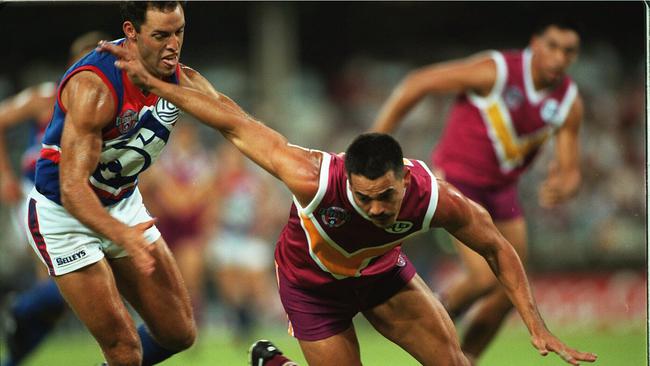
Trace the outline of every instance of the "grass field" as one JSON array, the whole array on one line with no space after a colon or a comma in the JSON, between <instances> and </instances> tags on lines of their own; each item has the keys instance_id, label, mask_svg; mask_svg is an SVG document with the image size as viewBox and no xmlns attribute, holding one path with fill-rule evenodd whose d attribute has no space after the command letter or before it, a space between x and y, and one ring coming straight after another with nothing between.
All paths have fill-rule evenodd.
<instances>
[{"instance_id":1,"label":"grass field","mask_svg":"<svg viewBox=\"0 0 650 366\"><path fill-rule=\"evenodd\" d=\"M586 330L556 331L556 334L572 346L585 351L596 352L600 359L594 364L605 366L647 366L645 324L639 324L638 328L613 331L590 331ZM98 365L102 360L100 352L94 341L86 332L56 332L24 365L29 366L89 366ZM480 366L547 366L564 364L556 355L550 355L544 358L538 355L529 342L529 337L521 325L515 325L504 329L485 355ZM222 334L216 330L201 332L199 342L191 349L166 361L161 365L170 366L185 366L246 365L248 344L234 345ZM397 366L419 365L419 364L399 348L376 333L364 320L356 322L364 365ZM278 327L257 331L254 337L271 339L287 354L302 365L306 365L295 340L289 337L283 329Z\"/></svg>"}]
</instances>

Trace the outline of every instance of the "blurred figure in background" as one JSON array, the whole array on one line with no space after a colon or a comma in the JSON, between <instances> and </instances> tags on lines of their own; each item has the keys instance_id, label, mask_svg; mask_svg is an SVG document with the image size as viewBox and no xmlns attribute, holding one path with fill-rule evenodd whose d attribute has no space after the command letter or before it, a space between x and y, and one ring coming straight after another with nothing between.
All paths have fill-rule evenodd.
<instances>
[{"instance_id":1,"label":"blurred figure in background","mask_svg":"<svg viewBox=\"0 0 650 366\"><path fill-rule=\"evenodd\" d=\"M0 203L13 206L17 212L14 218L18 233L26 233L22 218L25 214L24 196L33 188L37 160L40 156L42 135L51 119L56 98L56 82L46 82L30 87L0 103ZM56 322L61 316L65 308L65 302L55 284L38 265L36 269L38 281L34 286L11 299L9 312L11 323L7 331L8 353L4 365L18 365L49 334ZM30 140L22 157L22 175L21 180L14 175L6 145L5 130L19 124L31 124ZM68 66L72 65L83 56L95 48L99 40L111 38L106 33L91 31L76 38L70 46ZM26 239L23 243L16 243L27 250ZM34 254L29 250L30 255Z\"/></svg>"},{"instance_id":2,"label":"blurred figure in background","mask_svg":"<svg viewBox=\"0 0 650 366\"><path fill-rule=\"evenodd\" d=\"M210 247L213 280L224 303L233 316L235 325L234 338L235 342L250 342L249 336L258 321L269 315L273 304L269 299L277 298L270 275L273 267L273 236L278 234L281 222L288 213L277 209L285 206L279 202L280 193L275 189L275 185L244 157L235 147L228 143L224 143L217 148L217 172L213 186L212 226L214 230L211 236Z\"/></svg>"},{"instance_id":3,"label":"blurred figure in background","mask_svg":"<svg viewBox=\"0 0 650 366\"><path fill-rule=\"evenodd\" d=\"M524 262L527 255L527 229L518 197L517 185L520 175L529 167L544 142L555 135L555 158L550 165L548 175L539 188L539 205L550 208L574 196L581 182L578 133L583 115L583 105L575 84L565 72L575 60L579 51L580 37L573 23L554 20L541 25L532 37L528 48L516 51L482 53L469 58L428 66L410 73L394 91L383 107L372 129L379 132L393 132L407 113L427 94L459 93L452 108L443 134L432 155L432 164L439 175L458 188L461 192L487 209L500 232L514 247ZM453 239L465 267L464 275L442 292L442 301L453 319L467 311L468 325L461 346L465 352L475 358L481 355L496 333L513 306L483 258L457 240Z\"/></svg>"},{"instance_id":4,"label":"blurred figure in background","mask_svg":"<svg viewBox=\"0 0 650 366\"><path fill-rule=\"evenodd\" d=\"M190 295L197 324L201 321L203 298L202 293L204 278L204 253L207 230L206 212L209 206L209 196L213 186L213 169L210 157L200 140L195 122L182 117L178 122L168 147L161 155L159 163L146 172L140 182L140 189L152 215L157 218L156 225L166 241L176 260L182 276Z\"/></svg>"}]
</instances>

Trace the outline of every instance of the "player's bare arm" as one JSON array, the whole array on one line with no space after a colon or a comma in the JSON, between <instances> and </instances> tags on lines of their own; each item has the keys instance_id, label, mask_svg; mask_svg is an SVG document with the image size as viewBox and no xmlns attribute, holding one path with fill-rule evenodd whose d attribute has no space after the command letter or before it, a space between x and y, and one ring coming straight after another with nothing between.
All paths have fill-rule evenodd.
<instances>
[{"instance_id":1,"label":"player's bare arm","mask_svg":"<svg viewBox=\"0 0 650 366\"><path fill-rule=\"evenodd\" d=\"M522 264L514 249L498 231L486 210L464 196L452 186L444 181L438 180L439 188L439 207L433 219L433 225L445 228L450 233L469 247L484 257L500 282L525 323L531 335L531 341L541 354L545 355L550 351L555 352L567 362L577 366L579 361L593 362L596 358L595 354L579 352L567 346L553 335L548 330L538 311L535 301Z\"/></svg>"},{"instance_id":2,"label":"player's bare arm","mask_svg":"<svg viewBox=\"0 0 650 366\"><path fill-rule=\"evenodd\" d=\"M110 91L96 74L89 72L81 72L72 77L65 86L61 95L62 104L67 111L61 142L60 176L61 198L63 205L72 215L89 228L125 248L138 268L145 274L152 273L154 265L153 260L145 248L148 246L142 234L153 222L144 223L134 227L130 227L115 219L106 211L88 183L88 179L98 164L102 146L102 129L115 114L115 106Z\"/></svg>"},{"instance_id":3,"label":"player's bare arm","mask_svg":"<svg viewBox=\"0 0 650 366\"><path fill-rule=\"evenodd\" d=\"M410 72L394 90L381 109L378 117L371 130L375 132L390 133L394 131L408 112L427 94L444 94L457 93L471 90L480 95L488 95L496 82L497 68L493 59L488 54L483 53L464 59L431 65Z\"/></svg>"},{"instance_id":4,"label":"player's bare arm","mask_svg":"<svg viewBox=\"0 0 650 366\"><path fill-rule=\"evenodd\" d=\"M40 118L43 113L49 113L52 108L53 99L51 95L44 95L38 91L39 87L31 87L14 96L0 103L0 201L10 203L15 203L21 198L21 189L20 184L13 171L9 158L6 142L5 131L12 126L28 121L32 119Z\"/></svg>"},{"instance_id":5,"label":"player's bare arm","mask_svg":"<svg viewBox=\"0 0 650 366\"><path fill-rule=\"evenodd\" d=\"M117 67L126 71L130 79L138 85L169 101L181 109L191 114L199 120L218 130L243 153L254 162L274 176L284 182L301 204L306 205L312 200L318 189L320 164L322 157L321 153L290 144L284 136L249 115L228 97L217 92L204 92L193 88L198 87L208 89L197 72L185 72L192 87L174 85L153 77L144 67L141 62L134 54L135 50L123 48L104 42L99 49L113 53L119 60L115 62Z\"/></svg>"},{"instance_id":6,"label":"player's bare arm","mask_svg":"<svg viewBox=\"0 0 650 366\"><path fill-rule=\"evenodd\" d=\"M583 102L579 95L574 102L564 123L555 135L555 158L550 166L548 175L544 182L540 185L539 192L539 202L542 207L551 208L558 204L563 202L572 197L577 193L581 180L581 176L579 162L579 133L581 122L583 118Z\"/></svg>"}]
</instances>

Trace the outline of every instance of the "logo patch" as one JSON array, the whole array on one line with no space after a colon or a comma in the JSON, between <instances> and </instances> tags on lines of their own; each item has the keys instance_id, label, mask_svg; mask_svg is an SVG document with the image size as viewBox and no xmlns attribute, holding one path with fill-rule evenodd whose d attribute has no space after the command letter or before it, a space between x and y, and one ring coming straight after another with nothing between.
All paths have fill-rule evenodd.
<instances>
[{"instance_id":1,"label":"logo patch","mask_svg":"<svg viewBox=\"0 0 650 366\"><path fill-rule=\"evenodd\" d=\"M548 122L554 117L558 110L559 106L558 102L554 99L549 99L545 101L540 110L540 115L543 121Z\"/></svg>"},{"instance_id":2,"label":"logo patch","mask_svg":"<svg viewBox=\"0 0 650 366\"><path fill-rule=\"evenodd\" d=\"M404 233L408 231L413 227L413 223L408 221L397 221L392 225L384 229L387 232L395 234L399 234Z\"/></svg>"},{"instance_id":3,"label":"logo patch","mask_svg":"<svg viewBox=\"0 0 650 366\"><path fill-rule=\"evenodd\" d=\"M509 86L504 93L504 99L507 106L511 109L516 109L523 103L524 97L522 91L518 87L514 86Z\"/></svg>"},{"instance_id":4,"label":"logo patch","mask_svg":"<svg viewBox=\"0 0 650 366\"><path fill-rule=\"evenodd\" d=\"M397 259L396 265L399 267L404 267L406 265L406 261L402 255L403 254L400 254Z\"/></svg>"},{"instance_id":5,"label":"logo patch","mask_svg":"<svg viewBox=\"0 0 650 366\"><path fill-rule=\"evenodd\" d=\"M116 120L116 125L119 131L123 134L127 132L133 128L137 124L138 120L138 115L133 109L129 109L120 115Z\"/></svg>"},{"instance_id":6,"label":"logo patch","mask_svg":"<svg viewBox=\"0 0 650 366\"><path fill-rule=\"evenodd\" d=\"M345 223L350 219L350 214L344 209L340 207L332 206L334 207L324 208L319 210L318 214L320 215L322 222L326 225L331 228L336 228L341 226Z\"/></svg>"},{"instance_id":7,"label":"logo patch","mask_svg":"<svg viewBox=\"0 0 650 366\"><path fill-rule=\"evenodd\" d=\"M54 258L55 262L58 267L64 267L69 265L87 256L87 251L85 247L81 247L81 248L71 253L65 254L61 256Z\"/></svg>"}]
</instances>

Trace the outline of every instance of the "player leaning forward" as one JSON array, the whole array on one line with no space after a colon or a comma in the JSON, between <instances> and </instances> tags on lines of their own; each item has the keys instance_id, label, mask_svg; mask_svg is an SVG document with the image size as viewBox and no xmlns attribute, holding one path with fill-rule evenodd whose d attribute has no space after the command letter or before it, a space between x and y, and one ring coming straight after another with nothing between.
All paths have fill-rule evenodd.
<instances>
[{"instance_id":1,"label":"player leaning forward","mask_svg":"<svg viewBox=\"0 0 650 366\"><path fill-rule=\"evenodd\" d=\"M569 363L577 365L579 360L594 361L597 356L572 350L549 332L538 312L522 265L516 253L494 226L486 211L466 198L450 185L434 177L424 163L414 160L404 160L398 143L387 134L362 134L349 146L344 156L305 149L289 144L283 136L248 115L224 95L216 96L166 82L152 76L143 65L136 49L104 43L99 47L121 58L115 65L125 70L138 85L167 100L218 130L253 161L285 183L295 197L290 217L280 237L276 251L280 295L294 332L309 365L361 365L359 347L351 320L360 310L374 327L425 365L469 365L470 361L461 351L453 324L444 309L400 250L401 240L432 227L442 227L485 257L518 310L531 334L533 344L543 355L553 350Z\"/></svg>"}]
</instances>

